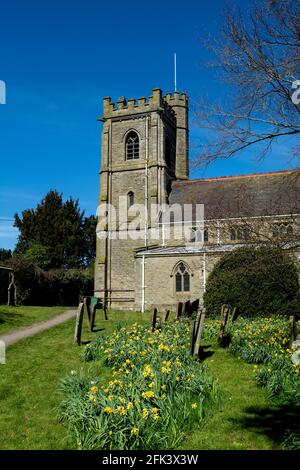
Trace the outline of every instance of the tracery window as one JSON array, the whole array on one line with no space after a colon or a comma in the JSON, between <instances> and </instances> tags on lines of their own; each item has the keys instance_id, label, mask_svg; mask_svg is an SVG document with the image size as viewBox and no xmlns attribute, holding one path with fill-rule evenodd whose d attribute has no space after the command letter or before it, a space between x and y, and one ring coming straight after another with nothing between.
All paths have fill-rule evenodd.
<instances>
[{"instance_id":1,"label":"tracery window","mask_svg":"<svg viewBox=\"0 0 300 470\"><path fill-rule=\"evenodd\" d=\"M126 160L138 159L139 157L139 138L136 132L132 131L127 135L126 139L125 148L126 156Z\"/></svg>"},{"instance_id":2,"label":"tracery window","mask_svg":"<svg viewBox=\"0 0 300 470\"><path fill-rule=\"evenodd\" d=\"M175 276L175 286L176 292L186 292L190 291L190 275L184 263L182 262L181 262L178 267Z\"/></svg>"},{"instance_id":3,"label":"tracery window","mask_svg":"<svg viewBox=\"0 0 300 470\"><path fill-rule=\"evenodd\" d=\"M127 202L128 208L129 208L134 205L134 194L131 190L130 192L128 192L127 198Z\"/></svg>"}]
</instances>

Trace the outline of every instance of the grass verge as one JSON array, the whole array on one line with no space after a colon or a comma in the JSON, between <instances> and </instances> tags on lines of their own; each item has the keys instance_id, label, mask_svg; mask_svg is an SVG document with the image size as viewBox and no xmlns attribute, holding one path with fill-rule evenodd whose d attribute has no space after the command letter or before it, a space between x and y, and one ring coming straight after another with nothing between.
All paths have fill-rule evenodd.
<instances>
[{"instance_id":1,"label":"grass verge","mask_svg":"<svg viewBox=\"0 0 300 470\"><path fill-rule=\"evenodd\" d=\"M75 443L70 439L67 429L57 420L57 409L63 397L58 390L58 381L72 370L89 369L106 381L109 375L108 368L99 368L98 362L84 363L80 358L82 348L73 344L74 318L61 325L22 341L7 349L7 365L0 365L0 449L75 449ZM253 366L246 364L226 350L213 345L205 349L206 359L210 373L217 379L219 386L220 401L208 414L203 422L189 433L180 448L185 449L231 449L235 450L246 449L278 449L280 445L280 423L284 417L278 414L278 410L270 406L264 390L257 388L253 375ZM103 321L99 312L96 324L97 333L89 333L84 323L83 340L88 341L95 338L98 334L108 334L113 331L118 322L132 323L141 320L141 314L124 312L110 312L108 323ZM143 322L150 324L150 318L147 313L143 318Z\"/></svg>"},{"instance_id":2,"label":"grass verge","mask_svg":"<svg viewBox=\"0 0 300 470\"><path fill-rule=\"evenodd\" d=\"M7 333L14 330L47 320L55 316L63 313L73 307L41 307L21 306L13 307L4 305L0 305L0 335Z\"/></svg>"}]
</instances>

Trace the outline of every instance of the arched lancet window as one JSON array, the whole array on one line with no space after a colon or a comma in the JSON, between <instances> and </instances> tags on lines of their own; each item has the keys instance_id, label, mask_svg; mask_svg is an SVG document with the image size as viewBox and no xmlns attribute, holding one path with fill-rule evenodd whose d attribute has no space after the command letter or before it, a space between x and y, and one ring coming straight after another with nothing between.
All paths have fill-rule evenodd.
<instances>
[{"instance_id":1,"label":"arched lancet window","mask_svg":"<svg viewBox=\"0 0 300 470\"><path fill-rule=\"evenodd\" d=\"M243 240L244 238L244 229L240 227L237 230L237 239L239 240Z\"/></svg>"},{"instance_id":2,"label":"arched lancet window","mask_svg":"<svg viewBox=\"0 0 300 470\"><path fill-rule=\"evenodd\" d=\"M233 227L230 231L230 237L232 241L235 241L236 239L236 231Z\"/></svg>"},{"instance_id":3,"label":"arched lancet window","mask_svg":"<svg viewBox=\"0 0 300 470\"><path fill-rule=\"evenodd\" d=\"M137 133L133 131L132 131L130 132L129 132L126 138L125 149L125 156L126 160L137 159L139 158L139 138Z\"/></svg>"},{"instance_id":4,"label":"arched lancet window","mask_svg":"<svg viewBox=\"0 0 300 470\"><path fill-rule=\"evenodd\" d=\"M287 228L286 232L288 236L292 236L293 234L293 229L292 225L288 225Z\"/></svg>"},{"instance_id":5,"label":"arched lancet window","mask_svg":"<svg viewBox=\"0 0 300 470\"><path fill-rule=\"evenodd\" d=\"M204 242L208 242L209 240L209 234L208 229L204 229Z\"/></svg>"},{"instance_id":6,"label":"arched lancet window","mask_svg":"<svg viewBox=\"0 0 300 470\"><path fill-rule=\"evenodd\" d=\"M134 199L134 194L131 190L130 192L128 192L127 198L127 202L128 208L134 205L135 201L134 202L135 197Z\"/></svg>"},{"instance_id":7,"label":"arched lancet window","mask_svg":"<svg viewBox=\"0 0 300 470\"><path fill-rule=\"evenodd\" d=\"M244 240L249 240L250 238L250 230L247 226L245 229L244 227Z\"/></svg>"},{"instance_id":8,"label":"arched lancet window","mask_svg":"<svg viewBox=\"0 0 300 470\"><path fill-rule=\"evenodd\" d=\"M175 286L176 292L186 292L190 291L190 275L184 263L181 262L178 266L175 276Z\"/></svg>"}]
</instances>

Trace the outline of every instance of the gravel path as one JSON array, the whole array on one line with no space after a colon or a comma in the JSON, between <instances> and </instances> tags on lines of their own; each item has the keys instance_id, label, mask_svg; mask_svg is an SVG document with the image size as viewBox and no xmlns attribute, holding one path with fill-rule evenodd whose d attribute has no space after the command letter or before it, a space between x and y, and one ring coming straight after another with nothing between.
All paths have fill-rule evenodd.
<instances>
[{"instance_id":1,"label":"gravel path","mask_svg":"<svg viewBox=\"0 0 300 470\"><path fill-rule=\"evenodd\" d=\"M36 335L36 334L49 329L62 323L63 323L71 318L76 316L77 310L69 310L64 313L46 321L37 323L27 327L21 328L0 336L0 341L4 341L5 345L8 346L13 344L23 339Z\"/></svg>"}]
</instances>

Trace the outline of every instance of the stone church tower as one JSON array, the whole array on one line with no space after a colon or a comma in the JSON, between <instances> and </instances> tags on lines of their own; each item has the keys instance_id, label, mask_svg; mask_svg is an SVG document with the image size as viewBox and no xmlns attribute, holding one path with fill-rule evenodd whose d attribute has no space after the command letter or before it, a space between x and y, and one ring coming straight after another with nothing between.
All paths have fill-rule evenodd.
<instances>
[{"instance_id":1,"label":"stone church tower","mask_svg":"<svg viewBox=\"0 0 300 470\"><path fill-rule=\"evenodd\" d=\"M188 180L188 99L185 93L169 93L163 97L161 89L155 88L149 100L142 96L138 100L121 97L115 105L108 97L104 98L103 118L98 119L103 122L99 205L111 204L114 209L108 209L106 215L111 222L114 218L113 211L118 214L120 201L119 197L123 196L126 204L121 207L127 212L130 221L130 207L139 203L146 207L143 226L140 227L141 235L137 241L120 233L125 230L117 218L115 237L97 238L97 250L95 268L95 295L106 300L108 307L135 308L135 282L136 276L134 254L138 248L150 246L154 243L149 236L151 205L168 203L172 180ZM98 225L103 231L103 219L98 215ZM109 231L110 223L104 227L104 231Z\"/></svg>"}]
</instances>

